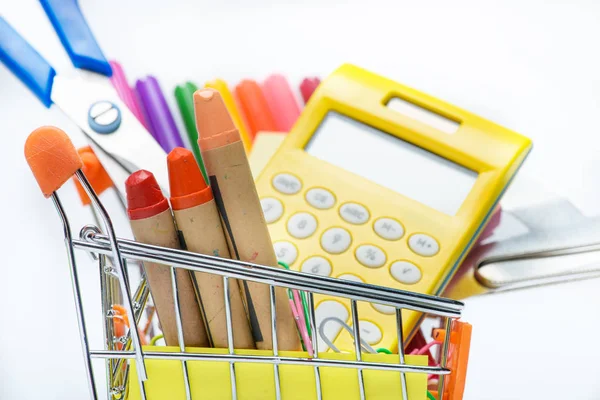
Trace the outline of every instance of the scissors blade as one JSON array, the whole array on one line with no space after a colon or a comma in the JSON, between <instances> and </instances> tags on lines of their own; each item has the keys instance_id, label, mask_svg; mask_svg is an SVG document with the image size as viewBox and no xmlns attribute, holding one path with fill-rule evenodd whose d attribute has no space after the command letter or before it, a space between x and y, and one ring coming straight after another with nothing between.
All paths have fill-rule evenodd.
<instances>
[{"instance_id":1,"label":"scissors blade","mask_svg":"<svg viewBox=\"0 0 600 400\"><path fill-rule=\"evenodd\" d=\"M122 198L126 198L125 181L130 174L144 168L153 173L166 196L169 197L168 175L166 161L166 153L120 99L114 89L110 85L107 78L105 83L97 79L89 80L81 76L67 76L57 75L54 79L51 97L53 102L72 120L77 124L94 145L98 157L114 183Z\"/></svg>"}]
</instances>

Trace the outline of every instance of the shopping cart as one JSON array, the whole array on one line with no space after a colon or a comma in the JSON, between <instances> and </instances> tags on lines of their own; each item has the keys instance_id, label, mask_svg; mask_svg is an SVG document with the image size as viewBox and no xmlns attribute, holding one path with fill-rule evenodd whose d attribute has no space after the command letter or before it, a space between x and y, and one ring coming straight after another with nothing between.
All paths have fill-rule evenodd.
<instances>
[{"instance_id":1,"label":"shopping cart","mask_svg":"<svg viewBox=\"0 0 600 400\"><path fill-rule=\"evenodd\" d=\"M82 228L78 239L73 238L66 213L56 192L51 196L62 221L90 392L92 400L98 398L97 384L92 368L92 359L105 359L108 400L133 399L222 399L269 399L310 398L321 399L344 398L349 393L357 393L361 399L383 398L408 400L412 398L411 377L424 376L425 387L428 375L439 375L436 400L459 400L452 388L454 374L462 374L463 385L465 371L456 369L462 365L457 356L465 357L465 351L460 352L461 302L400 290L304 273L144 244L115 237L110 217L80 170L77 175L88 193L108 234L103 234L98 226L88 225ZM278 351L275 321L272 317L273 351L234 349L230 306L227 294L230 278L262 283L270 286L271 315L275 315L275 286L307 293L308 313L313 353ZM404 343L402 310L410 310L441 318L443 328L437 331L437 338L443 341L439 366L428 366L426 362L407 362L412 356L405 355L404 346L398 346L398 354L370 354L361 338L357 302L366 302L390 306L396 309L398 343ZM225 349L200 349L184 347L175 268L192 271L222 275L229 347ZM131 295L129 276L120 269L128 263L144 261L169 265L174 296L173 300L180 344L179 348L145 346L136 348L139 338L136 328L144 312L150 293L144 277ZM84 250L98 260L104 327L105 349L93 350L89 347L76 264L75 250ZM352 333L356 351L347 355L319 349L319 324L326 323L315 314L316 298L320 294L344 298L350 304ZM128 317L116 313L112 305L121 297L133 315L130 329L119 334L115 329L114 319Z\"/></svg>"}]
</instances>

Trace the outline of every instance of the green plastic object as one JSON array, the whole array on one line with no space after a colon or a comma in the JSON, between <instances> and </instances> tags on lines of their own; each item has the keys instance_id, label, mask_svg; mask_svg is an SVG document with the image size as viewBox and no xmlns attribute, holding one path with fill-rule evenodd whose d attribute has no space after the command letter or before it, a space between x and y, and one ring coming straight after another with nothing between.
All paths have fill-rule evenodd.
<instances>
[{"instance_id":1,"label":"green plastic object","mask_svg":"<svg viewBox=\"0 0 600 400\"><path fill-rule=\"evenodd\" d=\"M174 92L178 107L182 117L192 150L198 163L206 183L210 186L210 184L202 158L201 152L198 143L198 133L196 128L194 111L193 94L199 88L193 83L188 81L184 84L176 87Z\"/></svg>"}]
</instances>

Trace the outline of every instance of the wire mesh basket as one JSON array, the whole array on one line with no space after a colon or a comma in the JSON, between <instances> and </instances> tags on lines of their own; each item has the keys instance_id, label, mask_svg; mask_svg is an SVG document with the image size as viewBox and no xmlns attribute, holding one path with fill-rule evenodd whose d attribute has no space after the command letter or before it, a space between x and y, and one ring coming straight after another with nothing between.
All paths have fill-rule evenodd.
<instances>
[{"instance_id":1,"label":"wire mesh basket","mask_svg":"<svg viewBox=\"0 0 600 400\"><path fill-rule=\"evenodd\" d=\"M463 309L461 302L417 293L305 273L144 244L116 237L110 217L82 173L78 171L77 176L90 196L98 214L103 221L105 230L89 225L82 228L78 239L73 238L66 213L56 192L51 196L62 221L91 399L98 399L98 390L92 367L92 359L104 359L106 366L108 400L127 399L342 399L348 398L373 399L403 399L422 398L427 391L427 376L439 375L438 400L447 399L448 377L453 371L448 367L448 357L452 356L451 332ZM410 310L442 318L444 333L439 366L428 366L426 357L406 355L402 344L398 346L398 354L372 354L361 337L357 302L381 304L395 308L398 342L405 345L402 310ZM185 347L184 343L176 276L177 268L191 271L222 275L227 325L228 349ZM151 262L170 266L173 299L180 347L142 346L137 326L145 310L151 292L143 275L135 290L131 289L126 265L137 262ZM229 291L230 278L261 283L270 286L272 350L234 350ZM306 292L312 351L280 351L277 346L275 299L275 287ZM87 252L98 260L104 327L104 349L90 349L77 272L75 250ZM336 296L349 302L354 353L335 353L330 349L319 349L319 327L327 322L315 312L319 295ZM116 313L112 305L122 301L125 317L133 316L130 329L118 333L113 320L124 317Z\"/></svg>"}]
</instances>

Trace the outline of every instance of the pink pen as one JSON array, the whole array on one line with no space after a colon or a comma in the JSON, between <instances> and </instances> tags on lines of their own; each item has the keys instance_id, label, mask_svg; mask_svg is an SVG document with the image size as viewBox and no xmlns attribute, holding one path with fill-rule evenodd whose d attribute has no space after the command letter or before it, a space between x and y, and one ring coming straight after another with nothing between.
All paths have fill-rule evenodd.
<instances>
[{"instance_id":1,"label":"pink pen","mask_svg":"<svg viewBox=\"0 0 600 400\"><path fill-rule=\"evenodd\" d=\"M289 132L300 115L300 108L296 100L292 90L284 76L277 74L273 74L266 79L262 85L263 92L275 121L276 126L278 131L285 132Z\"/></svg>"},{"instance_id":2,"label":"pink pen","mask_svg":"<svg viewBox=\"0 0 600 400\"><path fill-rule=\"evenodd\" d=\"M309 356L312 357L314 354L312 343L309 337L308 332L306 328L306 323L302 309L302 303L299 294L297 290L292 290L294 300L290 299L290 307L292 308L292 312L295 319L303 341Z\"/></svg>"},{"instance_id":3,"label":"pink pen","mask_svg":"<svg viewBox=\"0 0 600 400\"><path fill-rule=\"evenodd\" d=\"M148 124L140 109L138 102L134 93L128 84L123 68L118 62L113 60L109 62L113 72L110 80L120 98L140 122L148 129Z\"/></svg>"}]
</instances>

